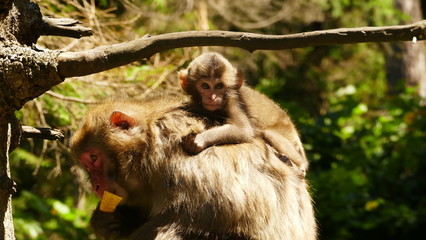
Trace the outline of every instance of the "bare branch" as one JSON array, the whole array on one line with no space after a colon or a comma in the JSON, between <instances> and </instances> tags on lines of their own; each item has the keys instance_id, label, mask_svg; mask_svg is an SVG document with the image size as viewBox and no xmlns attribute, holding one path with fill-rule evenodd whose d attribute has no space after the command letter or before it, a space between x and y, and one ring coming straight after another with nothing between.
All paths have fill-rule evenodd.
<instances>
[{"instance_id":1,"label":"bare branch","mask_svg":"<svg viewBox=\"0 0 426 240\"><path fill-rule=\"evenodd\" d=\"M279 50L315 46L356 43L373 42L410 41L415 38L418 40L424 40L426 33L426 19L415 24L381 27L345 28L284 35L266 35L241 32L219 31L195 31L172 33L155 36L152 37L148 36L128 42L107 46L99 47L88 51L76 52L64 52L59 55L58 60L58 69L61 77L83 76L103 71L130 63L145 58L147 58L159 52L176 48L199 46L221 46L238 47L252 52L256 50Z\"/></svg>"},{"instance_id":2,"label":"bare branch","mask_svg":"<svg viewBox=\"0 0 426 240\"><path fill-rule=\"evenodd\" d=\"M145 98L147 96L152 92L166 80L167 76L177 69L173 69L171 70L165 71L160 75L158 79L151 87L144 91L144 92L141 96L141 98Z\"/></svg>"},{"instance_id":3,"label":"bare branch","mask_svg":"<svg viewBox=\"0 0 426 240\"><path fill-rule=\"evenodd\" d=\"M119 88L134 88L135 83L113 83L106 81L94 81L90 79L79 78L75 78L74 81L78 81L83 82L86 84L87 84L104 87Z\"/></svg>"},{"instance_id":4,"label":"bare branch","mask_svg":"<svg viewBox=\"0 0 426 240\"><path fill-rule=\"evenodd\" d=\"M43 35L66 36L64 37L80 38L86 36L91 36L93 33L91 29L76 25L82 23L76 20L67 18L63 18L55 19L57 18L42 17L42 25L40 30L40 34Z\"/></svg>"},{"instance_id":5,"label":"bare branch","mask_svg":"<svg viewBox=\"0 0 426 240\"><path fill-rule=\"evenodd\" d=\"M83 100L78 98L65 96L54 92L49 90L50 91L46 91L45 93L51 96L61 100L66 101L74 102L88 104L94 104L98 103L97 101L89 100Z\"/></svg>"},{"instance_id":6,"label":"bare branch","mask_svg":"<svg viewBox=\"0 0 426 240\"><path fill-rule=\"evenodd\" d=\"M22 126L22 137L27 138L36 138L41 139L56 140L64 138L64 136L61 130L48 128L37 128L29 126Z\"/></svg>"}]
</instances>

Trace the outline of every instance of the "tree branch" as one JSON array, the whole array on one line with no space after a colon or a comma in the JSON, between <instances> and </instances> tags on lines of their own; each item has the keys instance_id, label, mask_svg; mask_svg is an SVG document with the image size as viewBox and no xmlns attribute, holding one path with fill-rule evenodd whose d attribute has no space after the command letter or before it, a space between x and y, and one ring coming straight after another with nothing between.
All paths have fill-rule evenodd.
<instances>
[{"instance_id":1,"label":"tree branch","mask_svg":"<svg viewBox=\"0 0 426 240\"><path fill-rule=\"evenodd\" d=\"M48 128L37 128L29 126L22 126L22 137L27 138L36 138L41 139L56 140L64 138L64 136L61 130Z\"/></svg>"},{"instance_id":2,"label":"tree branch","mask_svg":"<svg viewBox=\"0 0 426 240\"><path fill-rule=\"evenodd\" d=\"M107 46L99 47L88 51L76 52L64 52L59 55L58 60L58 68L60 76L64 78L68 77L88 75L131 63L138 60L149 57L159 52L176 48L199 46L221 46L238 47L252 52L256 50L278 50L316 46L371 42L382 42L401 41L424 40L426 33L426 20L409 25L405 25L377 27L345 28L284 35L266 35L241 32L219 31L195 31L172 33L155 36L148 36L128 42Z\"/></svg>"},{"instance_id":3,"label":"tree branch","mask_svg":"<svg viewBox=\"0 0 426 240\"><path fill-rule=\"evenodd\" d=\"M76 25L81 23L80 21L72 19L66 18L61 18L57 19L43 16L42 23L40 31L40 35L47 35L62 36L76 38L80 38L86 36L91 36L93 33L91 29Z\"/></svg>"}]
</instances>

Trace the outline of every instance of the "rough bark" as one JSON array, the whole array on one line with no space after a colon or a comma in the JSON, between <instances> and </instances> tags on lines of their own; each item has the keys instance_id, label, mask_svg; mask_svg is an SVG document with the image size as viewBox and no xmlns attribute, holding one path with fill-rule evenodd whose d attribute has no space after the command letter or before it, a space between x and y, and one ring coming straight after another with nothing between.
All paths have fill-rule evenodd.
<instances>
[{"instance_id":1,"label":"rough bark","mask_svg":"<svg viewBox=\"0 0 426 240\"><path fill-rule=\"evenodd\" d=\"M26 0L8 0L0 2L0 118L0 219L1 223L0 228L0 239L4 239L11 240L15 239L11 203L12 195L15 190L15 184L11 178L10 171L8 154L12 150L19 144L21 133L21 128L19 123L13 115L14 111L20 109L24 103L48 90L50 85L51 87L63 80L58 75L56 69L56 58L59 53L47 52L43 52L33 48L27 47L35 44L39 36L40 28L42 24L42 16L37 5Z\"/></svg>"},{"instance_id":2,"label":"rough bark","mask_svg":"<svg viewBox=\"0 0 426 240\"><path fill-rule=\"evenodd\" d=\"M42 16L39 9L38 5L34 3L27 0L8 0L4 2L4 6L0 6L0 22L2 27L0 29L0 39L2 44L11 45L9 44L15 45L17 42L24 45L31 45L35 43L39 37L40 28L42 24Z\"/></svg>"},{"instance_id":3,"label":"rough bark","mask_svg":"<svg viewBox=\"0 0 426 240\"><path fill-rule=\"evenodd\" d=\"M56 67L57 66L56 59L58 55L58 52L48 51L38 51L29 47L14 46L4 47L0 46L0 118L3 118L13 113L13 111L20 109L26 102L42 94L57 84L63 81L63 79L59 77Z\"/></svg>"},{"instance_id":4,"label":"rough bark","mask_svg":"<svg viewBox=\"0 0 426 240\"><path fill-rule=\"evenodd\" d=\"M14 190L14 183L11 179L9 164L9 159L8 155L11 142L11 137L12 133L11 128L11 124L7 121L0 121L0 181L0 219L1 223L0 228L0 239L4 239L11 240L15 239L14 232L13 220L12 215L11 195Z\"/></svg>"}]
</instances>

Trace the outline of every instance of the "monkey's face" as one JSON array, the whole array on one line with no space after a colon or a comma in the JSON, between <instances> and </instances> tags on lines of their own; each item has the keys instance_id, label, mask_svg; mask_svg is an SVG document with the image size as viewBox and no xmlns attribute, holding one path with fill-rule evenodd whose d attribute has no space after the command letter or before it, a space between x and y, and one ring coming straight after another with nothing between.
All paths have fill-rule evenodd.
<instances>
[{"instance_id":1,"label":"monkey's face","mask_svg":"<svg viewBox=\"0 0 426 240\"><path fill-rule=\"evenodd\" d=\"M214 111L224 109L226 104L226 96L227 88L225 84L219 79L211 79L206 78L196 81L196 89L200 95L203 108L209 111Z\"/></svg>"},{"instance_id":2,"label":"monkey's face","mask_svg":"<svg viewBox=\"0 0 426 240\"><path fill-rule=\"evenodd\" d=\"M102 198L105 191L110 192L123 198L127 198L127 187L132 187L130 183L124 185L118 180L125 179L132 179L133 177L125 164L130 159L135 159L136 163L140 157L140 153L135 148L141 146L140 134L134 137L141 130L135 118L120 111L112 111L108 117L99 116L95 114L87 117L84 127L75 133L71 142L72 150L78 161L88 172L93 189L99 198ZM102 134L102 138L96 138L93 136ZM138 146L133 148L130 146Z\"/></svg>"}]
</instances>

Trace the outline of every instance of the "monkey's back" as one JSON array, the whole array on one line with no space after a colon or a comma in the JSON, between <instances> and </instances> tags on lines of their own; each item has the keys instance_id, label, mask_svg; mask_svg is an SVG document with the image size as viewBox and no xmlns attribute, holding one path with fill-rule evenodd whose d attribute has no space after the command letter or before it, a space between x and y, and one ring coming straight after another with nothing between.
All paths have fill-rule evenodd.
<instances>
[{"instance_id":1,"label":"monkey's back","mask_svg":"<svg viewBox=\"0 0 426 240\"><path fill-rule=\"evenodd\" d=\"M249 117L252 124L257 128L263 130L270 129L268 130L273 130L284 136L288 137L293 138L294 134L298 135L296 128L290 117L285 110L284 110L277 104L269 98L263 94L247 86L242 86L240 89L240 99Z\"/></svg>"}]
</instances>

